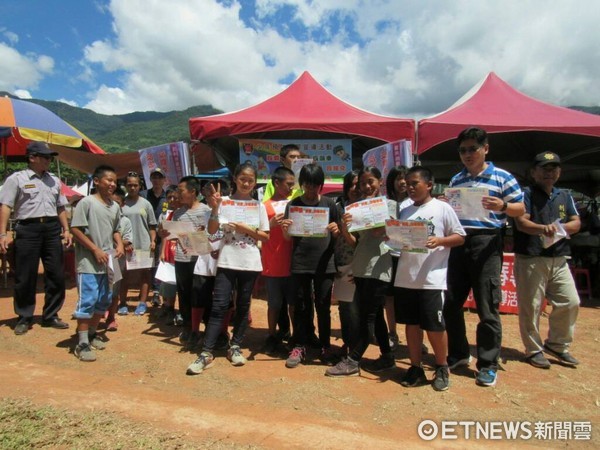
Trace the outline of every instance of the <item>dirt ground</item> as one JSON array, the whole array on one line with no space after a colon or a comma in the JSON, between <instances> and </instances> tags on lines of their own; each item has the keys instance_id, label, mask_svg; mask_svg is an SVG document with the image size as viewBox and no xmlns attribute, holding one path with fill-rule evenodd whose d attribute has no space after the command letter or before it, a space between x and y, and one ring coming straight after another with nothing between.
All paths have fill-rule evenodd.
<instances>
[{"instance_id":1,"label":"dirt ground","mask_svg":"<svg viewBox=\"0 0 600 450\"><path fill-rule=\"evenodd\" d=\"M429 418L441 427L441 421L521 421L536 422L567 422L582 421L591 423L591 441L530 438L519 441L519 445L542 447L599 447L600 396L597 362L600 358L600 300L585 300L578 320L573 354L582 361L576 370L553 363L551 370L536 369L524 363L516 315L503 315L504 334L501 369L497 386L493 388L477 387L474 381L474 366L452 374L450 391L437 393L430 386L403 388L398 379L409 366L404 334L400 332L402 344L397 351L397 368L377 376L363 371L360 377L333 379L324 376L325 367L315 360L295 369L286 369L283 360L267 356L260 351L266 335L266 302L260 294L252 303L252 324L247 334L244 351L250 362L244 367L234 367L220 354L214 366L198 376L186 376L185 371L196 355L183 349L177 340L178 328L162 323L155 308L143 317L129 316L119 318L119 331L106 334L110 342L94 363L80 363L71 352L75 344L75 321L69 319L76 300L76 288L70 283L61 317L71 323L70 331L41 328L39 322L43 294L39 283L36 325L24 336L15 336L12 330L15 324L12 306L12 286L10 278L8 287L0 289L0 394L6 398L26 398L37 404L76 410L108 412L159 430L182 435L199 442L209 439L231 446L262 448L387 448L433 446L440 448L472 446L515 445L515 441L466 438L460 428L448 434L458 434L459 440L442 440L439 435L431 442L422 441L417 431L420 422ZM332 310L334 334L333 344L340 346L338 313L335 305ZM468 311L467 318L470 341L474 341L477 315ZM432 356L426 356L425 361L428 378L432 378ZM371 345L366 355L369 359L377 357L377 349ZM547 330L547 320L543 319L542 331Z\"/></svg>"}]
</instances>

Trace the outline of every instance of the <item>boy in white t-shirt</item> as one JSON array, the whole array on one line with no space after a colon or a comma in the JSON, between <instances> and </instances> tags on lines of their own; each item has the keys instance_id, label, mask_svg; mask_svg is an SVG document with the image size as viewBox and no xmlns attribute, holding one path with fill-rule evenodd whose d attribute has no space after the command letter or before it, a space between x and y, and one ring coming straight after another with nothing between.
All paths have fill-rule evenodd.
<instances>
[{"instance_id":1,"label":"boy in white t-shirt","mask_svg":"<svg viewBox=\"0 0 600 450\"><path fill-rule=\"evenodd\" d=\"M439 391L447 390L449 386L449 372L447 362L447 345L443 315L444 293L446 286L447 263L451 247L463 245L465 233L455 212L447 203L434 199L431 195L434 180L432 172L424 167L419 166L409 169L406 178L409 198L415 203L400 211L399 220L428 221L428 236L426 244L426 251L416 252L404 249L401 254L394 284L395 309L397 317L405 323L411 366L400 383L404 386L417 386L426 382L425 374L421 364L423 335L421 330L426 331L434 352L436 365L433 388Z\"/></svg>"}]
</instances>

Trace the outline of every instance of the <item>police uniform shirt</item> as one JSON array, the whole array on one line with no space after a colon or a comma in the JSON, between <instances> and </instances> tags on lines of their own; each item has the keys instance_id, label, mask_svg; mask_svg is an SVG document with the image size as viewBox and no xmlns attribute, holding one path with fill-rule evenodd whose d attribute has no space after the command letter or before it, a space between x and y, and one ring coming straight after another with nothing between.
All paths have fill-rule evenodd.
<instances>
[{"instance_id":1,"label":"police uniform shirt","mask_svg":"<svg viewBox=\"0 0 600 450\"><path fill-rule=\"evenodd\" d=\"M558 188L554 187L550 195L538 187L534 185L532 188L524 188L526 213L530 215L529 221L539 224L548 225L553 223L556 219L560 219L561 223L566 223L570 217L578 214L573 198L569 193ZM544 249L541 237L538 235L532 235L518 231L515 227L514 236L514 252L522 255L552 257L571 255L568 241L565 238L560 240L548 248Z\"/></svg>"},{"instance_id":2,"label":"police uniform shirt","mask_svg":"<svg viewBox=\"0 0 600 450\"><path fill-rule=\"evenodd\" d=\"M13 209L14 220L21 220L45 217L57 217L58 213L57 208L64 206L68 204L66 197L61 192L61 183L57 176L45 171L41 177L36 174L32 169L26 169L15 173L7 178L0 192L0 204L6 205Z\"/></svg>"}]
</instances>

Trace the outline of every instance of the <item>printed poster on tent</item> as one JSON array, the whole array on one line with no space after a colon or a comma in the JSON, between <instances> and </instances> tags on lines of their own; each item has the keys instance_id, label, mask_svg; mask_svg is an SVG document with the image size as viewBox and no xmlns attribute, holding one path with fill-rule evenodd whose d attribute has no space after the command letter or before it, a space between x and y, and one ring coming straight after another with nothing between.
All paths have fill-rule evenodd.
<instances>
[{"instance_id":1,"label":"printed poster on tent","mask_svg":"<svg viewBox=\"0 0 600 450\"><path fill-rule=\"evenodd\" d=\"M189 155L188 151L187 144L183 142L175 142L139 150L139 155L145 180L147 186L151 187L150 174L155 168L161 168L165 173L166 179L165 186L173 184L177 185L182 177L190 175Z\"/></svg>"},{"instance_id":2,"label":"printed poster on tent","mask_svg":"<svg viewBox=\"0 0 600 450\"><path fill-rule=\"evenodd\" d=\"M239 147L240 163L251 162L257 169L259 183L264 183L269 180L273 171L281 165L279 156L281 147L292 143L299 146L302 158L309 158L321 165L325 174L326 182L342 182L344 175L352 169L352 139L313 139L309 140L303 139L299 140L257 139L239 139Z\"/></svg>"},{"instance_id":3,"label":"printed poster on tent","mask_svg":"<svg viewBox=\"0 0 600 450\"><path fill-rule=\"evenodd\" d=\"M411 141L405 140L399 140L369 150L364 153L362 158L364 166L375 166L381 171L383 180L385 180L389 172L394 166L401 165L408 167L412 167L413 163L412 146ZM386 194L385 189L385 183L381 183L382 194Z\"/></svg>"}]
</instances>

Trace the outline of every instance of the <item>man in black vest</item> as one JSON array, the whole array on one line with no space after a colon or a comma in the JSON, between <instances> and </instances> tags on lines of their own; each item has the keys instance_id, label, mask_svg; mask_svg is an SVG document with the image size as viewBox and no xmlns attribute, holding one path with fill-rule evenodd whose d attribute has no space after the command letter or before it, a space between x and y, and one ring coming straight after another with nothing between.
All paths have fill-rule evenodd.
<instances>
[{"instance_id":1,"label":"man in black vest","mask_svg":"<svg viewBox=\"0 0 600 450\"><path fill-rule=\"evenodd\" d=\"M580 220L573 199L570 194L555 187L561 172L559 155L551 152L544 152L536 155L531 173L534 183L531 187L524 190L524 195L526 211L525 215L515 218L516 229L514 238L515 260L514 270L519 308L520 333L526 350L527 362L538 368L549 369L551 365L542 352L547 353L564 365L575 366L580 363L569 352L579 307L579 297L567 261L570 251L566 238L580 230ZM549 316L549 330L548 337L543 344L539 332L539 324L542 302L546 297L553 308Z\"/></svg>"}]
</instances>

